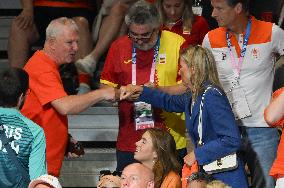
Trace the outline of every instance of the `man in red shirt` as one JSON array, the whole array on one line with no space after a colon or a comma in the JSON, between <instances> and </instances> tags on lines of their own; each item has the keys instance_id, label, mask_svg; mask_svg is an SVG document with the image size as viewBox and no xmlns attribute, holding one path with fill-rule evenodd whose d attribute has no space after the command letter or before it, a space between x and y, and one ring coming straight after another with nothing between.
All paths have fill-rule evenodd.
<instances>
[{"instance_id":1,"label":"man in red shirt","mask_svg":"<svg viewBox=\"0 0 284 188\"><path fill-rule=\"evenodd\" d=\"M72 95L68 96L64 90L58 69L60 65L73 62L77 51L78 51L78 28L74 20L64 17L53 20L46 29L46 39L43 50L35 52L35 53L26 64L24 68L28 73L30 77L30 93L27 97L24 105L22 111L23 114L41 126L44 130L46 138L46 153L48 172L50 174L58 177L64 156L68 140L68 129L67 114L77 114L101 100L113 100L115 97L115 93L113 88L101 89L80 95Z\"/></svg>"},{"instance_id":2,"label":"man in red shirt","mask_svg":"<svg viewBox=\"0 0 284 188\"><path fill-rule=\"evenodd\" d=\"M125 20L129 30L129 34L119 38L113 42L109 50L102 73L100 81L103 87L115 87L124 86L130 84L138 85L149 84L154 85L161 89L169 88L178 84L181 80L178 74L179 68L179 54L180 48L184 41L183 37L168 31L160 31L160 25L158 12L155 6L151 4L141 0L132 5L129 9L126 15ZM139 140L144 132L145 128L152 127L162 127L168 129L178 143L181 139L181 137L185 137L185 126L180 114L166 112L159 109L153 109L146 104L137 102L130 100L119 101L119 131L117 141L117 171L122 171L124 167L131 163L135 162L133 156L136 148L134 143Z\"/></svg>"}]
</instances>

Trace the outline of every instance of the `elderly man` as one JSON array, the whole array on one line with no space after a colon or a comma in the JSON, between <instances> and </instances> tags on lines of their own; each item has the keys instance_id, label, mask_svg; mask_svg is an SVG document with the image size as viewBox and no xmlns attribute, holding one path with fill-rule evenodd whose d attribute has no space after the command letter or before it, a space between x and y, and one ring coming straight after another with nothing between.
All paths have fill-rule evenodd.
<instances>
[{"instance_id":1,"label":"elderly man","mask_svg":"<svg viewBox=\"0 0 284 188\"><path fill-rule=\"evenodd\" d=\"M158 12L155 6L145 1L141 0L132 5L129 9L126 15L125 20L129 30L128 36L122 36L112 43L107 56L100 81L103 87L115 87L124 86L129 84L138 85L154 85L162 90L176 85L180 79L178 74L179 66L179 50L184 41L182 37L174 33L159 30L160 26ZM184 122L181 118L181 114L170 113L157 109L152 110L151 106L147 104L139 102L134 102L130 99L119 102L119 131L117 141L117 171L121 171L126 166L131 163L135 162L134 158L135 144L141 137L145 128L156 127L168 127L176 142L182 159L186 153L186 144L185 127Z\"/></svg>"},{"instance_id":2,"label":"elderly man","mask_svg":"<svg viewBox=\"0 0 284 188\"><path fill-rule=\"evenodd\" d=\"M213 7L212 16L218 21L219 28L211 31L206 35L203 42L203 46L211 49L215 58L220 80L229 99L242 135L243 144L242 151L244 155L245 162L247 162L252 178L252 187L263 188L269 188L274 187L274 181L269 175L269 171L275 158L279 137L277 129L269 128L264 119L263 111L268 104L271 98L274 69L274 57L276 53L284 55L284 31L274 24L257 20L248 14L248 0L210 0Z\"/></svg>"},{"instance_id":3,"label":"elderly man","mask_svg":"<svg viewBox=\"0 0 284 188\"><path fill-rule=\"evenodd\" d=\"M68 140L68 129L67 114L77 114L101 100L111 100L115 98L114 88L109 88L96 90L82 95L67 95L63 88L62 82L58 71L58 67L63 64L73 62L78 48L78 27L72 19L63 17L53 20L46 29L46 39L43 50L36 52L27 63L24 68L28 73L30 77L30 93L27 97L25 104L21 112L40 125L44 129L46 137L47 147L46 153L48 169L48 173L58 177L64 156Z\"/></svg>"},{"instance_id":4,"label":"elderly man","mask_svg":"<svg viewBox=\"0 0 284 188\"><path fill-rule=\"evenodd\" d=\"M122 170L121 181L121 188L154 188L154 174L150 169L143 165L139 163L134 163L125 167L123 171Z\"/></svg>"}]
</instances>

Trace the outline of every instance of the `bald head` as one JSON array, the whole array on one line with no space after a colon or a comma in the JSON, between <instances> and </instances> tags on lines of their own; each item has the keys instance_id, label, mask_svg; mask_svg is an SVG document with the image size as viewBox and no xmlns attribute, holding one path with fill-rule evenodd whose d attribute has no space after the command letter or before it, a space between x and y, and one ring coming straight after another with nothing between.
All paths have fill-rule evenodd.
<instances>
[{"instance_id":1,"label":"bald head","mask_svg":"<svg viewBox=\"0 0 284 188\"><path fill-rule=\"evenodd\" d=\"M154 188L154 175L152 171L147 167L139 163L135 163L127 166L124 169L121 176L121 188Z\"/></svg>"}]
</instances>

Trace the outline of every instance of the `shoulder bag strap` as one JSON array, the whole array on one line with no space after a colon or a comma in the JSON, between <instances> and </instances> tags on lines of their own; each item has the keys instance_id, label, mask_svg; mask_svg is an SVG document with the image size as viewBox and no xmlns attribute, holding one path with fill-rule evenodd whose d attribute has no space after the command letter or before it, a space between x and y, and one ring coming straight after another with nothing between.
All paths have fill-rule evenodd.
<instances>
[{"instance_id":1,"label":"shoulder bag strap","mask_svg":"<svg viewBox=\"0 0 284 188\"><path fill-rule=\"evenodd\" d=\"M208 86L207 87L202 95L200 104L199 108L199 112L198 127L198 133L199 137L198 144L199 146L203 145L202 136L203 136L202 133L203 135L202 130L202 114L203 104L204 106L203 102L205 98L205 95L208 90L212 88L216 90L221 94L218 90L218 89L210 85Z\"/></svg>"},{"instance_id":2,"label":"shoulder bag strap","mask_svg":"<svg viewBox=\"0 0 284 188\"><path fill-rule=\"evenodd\" d=\"M22 164L17 157L15 152L11 147L9 143L10 141L7 137L5 133L4 128L1 122L0 123L0 138L2 142L3 146L3 148L5 147L8 154L13 162L16 166L17 168L20 172L22 176L26 182L30 182L30 177L27 171L23 166Z\"/></svg>"}]
</instances>

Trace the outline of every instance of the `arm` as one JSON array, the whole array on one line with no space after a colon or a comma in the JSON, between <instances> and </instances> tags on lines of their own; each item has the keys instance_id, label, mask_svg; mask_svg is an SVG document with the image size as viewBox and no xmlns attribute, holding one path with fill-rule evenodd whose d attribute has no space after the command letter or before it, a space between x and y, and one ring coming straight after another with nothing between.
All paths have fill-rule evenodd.
<instances>
[{"instance_id":1,"label":"arm","mask_svg":"<svg viewBox=\"0 0 284 188\"><path fill-rule=\"evenodd\" d=\"M169 112L184 112L185 110L185 105L188 104L189 99L192 95L187 93L186 94L180 95L170 95L164 92L154 89L148 87L142 86L132 85L130 84L126 86L122 86L120 89L121 93L120 94L120 99L122 100L127 99L128 101L128 98L133 96L137 97L138 101L142 101L153 105L154 107L161 108Z\"/></svg>"},{"instance_id":2,"label":"arm","mask_svg":"<svg viewBox=\"0 0 284 188\"><path fill-rule=\"evenodd\" d=\"M206 164L215 160L221 157L223 157L238 150L241 144L240 136L238 128L235 122L235 119L226 95L222 94L215 90L211 89L206 93L204 102L203 111L203 139L204 145L196 148L194 152L197 160L200 165Z\"/></svg>"},{"instance_id":3,"label":"arm","mask_svg":"<svg viewBox=\"0 0 284 188\"><path fill-rule=\"evenodd\" d=\"M208 49L211 49L211 45L209 40L208 33L207 33L204 38L202 43L202 47L204 47Z\"/></svg>"},{"instance_id":4,"label":"arm","mask_svg":"<svg viewBox=\"0 0 284 188\"><path fill-rule=\"evenodd\" d=\"M159 91L160 90L151 89L147 87L140 87L143 89L141 94L139 98L139 100L153 105L154 107L161 108L169 112L183 112L185 111L185 107L188 106L189 99L191 98L191 94L187 93L186 93L182 95L170 95L166 93Z\"/></svg>"},{"instance_id":5,"label":"arm","mask_svg":"<svg viewBox=\"0 0 284 188\"><path fill-rule=\"evenodd\" d=\"M275 69L280 68L278 67L284 66L284 55L281 55L275 64Z\"/></svg>"},{"instance_id":6,"label":"arm","mask_svg":"<svg viewBox=\"0 0 284 188\"><path fill-rule=\"evenodd\" d=\"M271 101L271 103L266 107L265 112L265 119L268 124L273 126L274 125L279 125L280 122L279 121L284 118L284 88L282 88L282 91L280 95Z\"/></svg>"},{"instance_id":7,"label":"arm","mask_svg":"<svg viewBox=\"0 0 284 188\"><path fill-rule=\"evenodd\" d=\"M75 114L79 113L83 111L89 107L102 100L114 100L115 98L115 89L111 87L108 88L98 89L85 94L79 95L72 95L63 97L55 100L51 102L52 106L61 114L64 115L71 114Z\"/></svg>"},{"instance_id":8,"label":"arm","mask_svg":"<svg viewBox=\"0 0 284 188\"><path fill-rule=\"evenodd\" d=\"M46 159L46 145L44 133L43 129L38 127L38 125L35 126L39 128L32 131L34 138L31 151L29 158L29 172L30 178L31 180L35 179L40 176L44 174L47 174Z\"/></svg>"}]
</instances>

